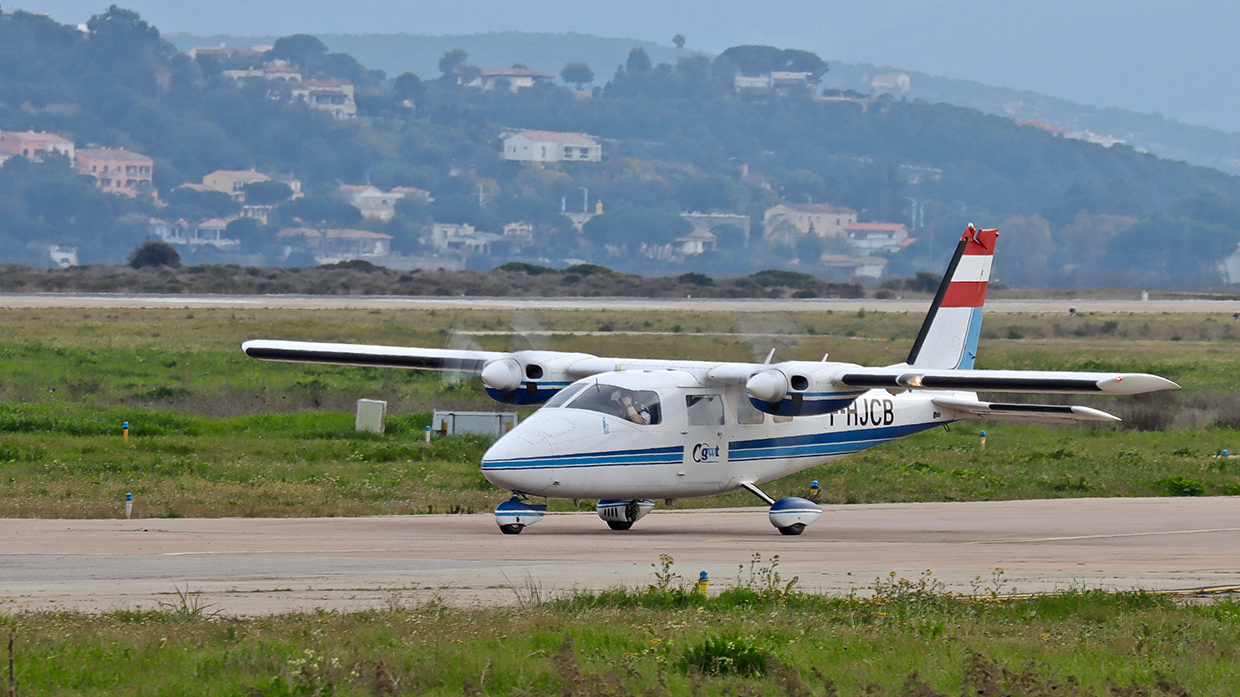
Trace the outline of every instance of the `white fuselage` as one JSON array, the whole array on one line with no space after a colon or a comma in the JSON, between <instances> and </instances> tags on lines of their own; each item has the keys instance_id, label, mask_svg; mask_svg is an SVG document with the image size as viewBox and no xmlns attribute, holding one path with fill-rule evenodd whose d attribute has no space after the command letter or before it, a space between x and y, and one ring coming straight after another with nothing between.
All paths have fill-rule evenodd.
<instances>
[{"instance_id":1,"label":"white fuselage","mask_svg":"<svg viewBox=\"0 0 1240 697\"><path fill-rule=\"evenodd\" d=\"M843 411L827 415L780 418L753 409L743 386L703 387L689 374L677 371L636 371L632 374L615 373L586 379L604 389L616 384L659 393L661 418L658 424L639 425L617 415L568 406L543 407L489 448L482 461L483 475L496 486L519 493L553 498L670 499L713 495L739 489L742 483L760 484L952 421L956 416L930 402L941 394L903 393L893 395L882 389L865 392ZM685 404L706 398L722 400L722 424L692 412Z\"/></svg>"}]
</instances>

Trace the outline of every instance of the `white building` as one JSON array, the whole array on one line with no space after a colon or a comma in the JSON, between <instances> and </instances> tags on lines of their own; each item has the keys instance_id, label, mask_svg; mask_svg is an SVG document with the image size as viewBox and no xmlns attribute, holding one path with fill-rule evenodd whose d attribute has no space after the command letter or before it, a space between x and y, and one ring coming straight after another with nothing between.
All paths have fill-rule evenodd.
<instances>
[{"instance_id":1,"label":"white building","mask_svg":"<svg viewBox=\"0 0 1240 697\"><path fill-rule=\"evenodd\" d=\"M504 69L482 69L477 77L465 86L493 90L501 80L506 80L508 89L513 92L532 87L538 83L553 80L554 76L550 74L526 68L508 68Z\"/></svg>"},{"instance_id":2,"label":"white building","mask_svg":"<svg viewBox=\"0 0 1240 697\"><path fill-rule=\"evenodd\" d=\"M514 161L547 163L554 162L600 162L603 149L591 136L578 133L535 131L521 131L504 138L504 156L506 160Z\"/></svg>"},{"instance_id":3,"label":"white building","mask_svg":"<svg viewBox=\"0 0 1240 697\"><path fill-rule=\"evenodd\" d=\"M898 223L852 223L844 227L844 233L850 245L859 250L867 252L882 251L897 251L911 243L914 239L909 237L906 226Z\"/></svg>"},{"instance_id":4,"label":"white building","mask_svg":"<svg viewBox=\"0 0 1240 697\"><path fill-rule=\"evenodd\" d=\"M491 233L479 232L470 224L454 224L438 223L433 226L430 241L432 247L438 250L451 250L490 254L494 242L501 240L502 236Z\"/></svg>"},{"instance_id":5,"label":"white building","mask_svg":"<svg viewBox=\"0 0 1240 697\"><path fill-rule=\"evenodd\" d=\"M301 100L313 109L329 112L336 120L345 120L354 118L358 112L354 97L354 85L348 80L325 80L309 79L293 85L290 92L294 100Z\"/></svg>"}]
</instances>

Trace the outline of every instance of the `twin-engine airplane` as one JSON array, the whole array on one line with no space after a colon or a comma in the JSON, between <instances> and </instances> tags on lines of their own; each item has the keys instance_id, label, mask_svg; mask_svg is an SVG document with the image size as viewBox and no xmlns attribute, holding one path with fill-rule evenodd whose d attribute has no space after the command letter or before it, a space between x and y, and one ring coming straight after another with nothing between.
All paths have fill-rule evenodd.
<instances>
[{"instance_id":1,"label":"twin-engine airplane","mask_svg":"<svg viewBox=\"0 0 1240 697\"><path fill-rule=\"evenodd\" d=\"M242 348L249 357L273 361L479 373L488 395L505 404L544 405L485 452L481 465L485 478L514 495L495 510L497 523L505 534L516 534L541 519L547 506L530 503L529 497L598 499L597 513L613 530L626 530L653 509L656 500L706 496L745 489L769 504L769 520L782 534L797 535L822 514L818 504L796 496L775 500L759 488L763 483L956 420L978 418L1006 421L1119 421L1115 416L1088 407L979 401L976 392L1128 395L1179 388L1174 382L1148 374L973 369L997 232L969 227L961 238L906 362L885 367L868 367L825 360L748 363L613 358L554 351L500 352L265 340L246 341Z\"/></svg>"}]
</instances>

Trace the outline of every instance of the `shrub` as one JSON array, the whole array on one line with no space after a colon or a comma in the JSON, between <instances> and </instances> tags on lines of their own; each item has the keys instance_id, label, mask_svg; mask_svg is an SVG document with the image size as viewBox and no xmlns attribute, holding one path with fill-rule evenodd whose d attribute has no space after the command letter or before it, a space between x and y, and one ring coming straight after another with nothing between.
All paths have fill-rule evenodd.
<instances>
[{"instance_id":1,"label":"shrub","mask_svg":"<svg viewBox=\"0 0 1240 697\"><path fill-rule=\"evenodd\" d=\"M766 673L768 655L765 651L750 645L740 638L709 637L700 644L686 650L679 659L678 666L682 671L688 673L692 667L704 674L717 675L727 675L734 674L748 677L761 676Z\"/></svg>"},{"instance_id":2,"label":"shrub","mask_svg":"<svg viewBox=\"0 0 1240 697\"><path fill-rule=\"evenodd\" d=\"M147 241L133 250L127 263L133 268L166 267L176 268L181 266L180 255L172 245L159 241Z\"/></svg>"},{"instance_id":3,"label":"shrub","mask_svg":"<svg viewBox=\"0 0 1240 697\"><path fill-rule=\"evenodd\" d=\"M1203 484L1180 475L1175 475L1159 481L1159 483L1168 496L1202 496L1206 492Z\"/></svg>"}]
</instances>

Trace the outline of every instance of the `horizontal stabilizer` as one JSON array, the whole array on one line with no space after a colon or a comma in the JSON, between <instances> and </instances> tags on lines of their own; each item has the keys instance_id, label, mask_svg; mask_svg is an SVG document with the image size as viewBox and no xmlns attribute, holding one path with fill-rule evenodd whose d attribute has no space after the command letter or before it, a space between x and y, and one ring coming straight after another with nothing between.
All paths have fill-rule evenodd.
<instances>
[{"instance_id":1,"label":"horizontal stabilizer","mask_svg":"<svg viewBox=\"0 0 1240 697\"><path fill-rule=\"evenodd\" d=\"M843 386L855 388L884 389L924 389L989 392L1129 395L1180 388L1176 383L1151 374L1002 370L920 370L906 365L881 368L858 368L848 370L836 379Z\"/></svg>"},{"instance_id":2,"label":"horizontal stabilizer","mask_svg":"<svg viewBox=\"0 0 1240 697\"><path fill-rule=\"evenodd\" d=\"M998 403L942 398L938 398L931 400L935 405L968 417L1004 421L1028 421L1065 423L1072 421L1104 421L1119 422L1121 418L1099 410L1081 406Z\"/></svg>"},{"instance_id":3,"label":"horizontal stabilizer","mask_svg":"<svg viewBox=\"0 0 1240 697\"><path fill-rule=\"evenodd\" d=\"M506 357L507 353L471 350L454 350L351 344L289 341L254 340L243 343L242 347L247 356L261 360L285 362L450 371L480 373L487 362Z\"/></svg>"}]
</instances>

